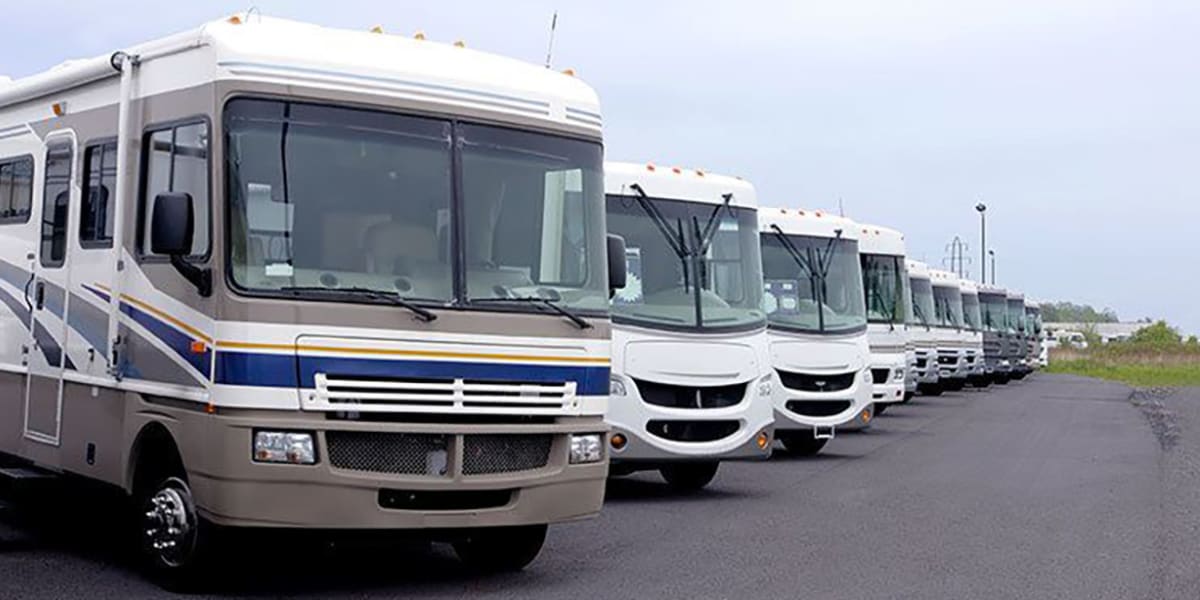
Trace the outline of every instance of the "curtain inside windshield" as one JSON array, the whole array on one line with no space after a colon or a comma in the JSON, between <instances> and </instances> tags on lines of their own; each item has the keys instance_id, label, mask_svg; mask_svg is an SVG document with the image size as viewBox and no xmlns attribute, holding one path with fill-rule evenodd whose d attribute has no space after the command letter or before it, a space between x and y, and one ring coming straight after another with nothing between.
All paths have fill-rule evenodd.
<instances>
[{"instance_id":1,"label":"curtain inside windshield","mask_svg":"<svg viewBox=\"0 0 1200 600\"><path fill-rule=\"evenodd\" d=\"M760 325L766 318L762 310L761 261L758 249L756 210L714 204L654 198L641 199L630 195L608 195L607 200L608 231L625 238L628 285L616 293L612 303L613 317L650 326L727 328Z\"/></svg>"},{"instance_id":2,"label":"curtain inside windshield","mask_svg":"<svg viewBox=\"0 0 1200 600\"><path fill-rule=\"evenodd\" d=\"M999 295L979 293L979 295L983 326L985 330L992 331L1005 331L1007 328L1007 311L1005 298Z\"/></svg>"},{"instance_id":3,"label":"curtain inside windshield","mask_svg":"<svg viewBox=\"0 0 1200 600\"><path fill-rule=\"evenodd\" d=\"M872 322L892 323L897 324L906 322L905 284L907 276L903 257L884 255L871 255L863 254L861 258L868 320Z\"/></svg>"},{"instance_id":4,"label":"curtain inside windshield","mask_svg":"<svg viewBox=\"0 0 1200 600\"><path fill-rule=\"evenodd\" d=\"M761 236L765 293L764 304L769 322L786 327L809 331L842 332L865 327L866 311L862 273L856 241L788 234L785 241L775 232L763 232Z\"/></svg>"},{"instance_id":5,"label":"curtain inside windshield","mask_svg":"<svg viewBox=\"0 0 1200 600\"><path fill-rule=\"evenodd\" d=\"M963 327L962 295L959 287L933 286L935 320L935 324L942 327L959 328Z\"/></svg>"},{"instance_id":6,"label":"curtain inside windshield","mask_svg":"<svg viewBox=\"0 0 1200 600\"><path fill-rule=\"evenodd\" d=\"M962 294L964 324L972 331L979 331L982 329L979 297L975 294Z\"/></svg>"},{"instance_id":7,"label":"curtain inside windshield","mask_svg":"<svg viewBox=\"0 0 1200 600\"><path fill-rule=\"evenodd\" d=\"M935 310L932 286L930 280L919 278L910 278L910 283L912 291L912 298L914 315L917 323L928 326L935 325Z\"/></svg>"}]
</instances>

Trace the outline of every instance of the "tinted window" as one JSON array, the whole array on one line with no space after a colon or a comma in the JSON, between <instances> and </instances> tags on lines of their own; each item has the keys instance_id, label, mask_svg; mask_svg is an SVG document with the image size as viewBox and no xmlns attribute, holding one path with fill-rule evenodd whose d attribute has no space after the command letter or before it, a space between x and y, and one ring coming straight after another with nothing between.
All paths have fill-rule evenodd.
<instances>
[{"instance_id":1,"label":"tinted window","mask_svg":"<svg viewBox=\"0 0 1200 600\"><path fill-rule=\"evenodd\" d=\"M70 190L72 153L70 145L54 145L47 150L46 159L43 204L41 220L41 237L40 260L43 267L61 267L65 261L67 224Z\"/></svg>"},{"instance_id":2,"label":"tinted window","mask_svg":"<svg viewBox=\"0 0 1200 600\"><path fill-rule=\"evenodd\" d=\"M164 192L184 192L191 195L193 206L195 228L191 256L201 256L207 254L209 246L210 222L209 218L208 147L208 128L206 123L192 123L151 132L146 135L144 142L145 183L142 201L142 217L141 250L143 254L151 254L149 234L155 196Z\"/></svg>"},{"instance_id":3,"label":"tinted window","mask_svg":"<svg viewBox=\"0 0 1200 600\"><path fill-rule=\"evenodd\" d=\"M18 159L0 162L0 223L24 223L28 221L32 202L32 183L33 161L29 156Z\"/></svg>"},{"instance_id":4,"label":"tinted window","mask_svg":"<svg viewBox=\"0 0 1200 600\"><path fill-rule=\"evenodd\" d=\"M112 241L114 212L110 200L115 196L116 184L116 142L110 142L105 144L89 146L85 151L83 170L84 176L83 187L85 191L82 200L79 232L81 244L86 247L111 246Z\"/></svg>"}]
</instances>

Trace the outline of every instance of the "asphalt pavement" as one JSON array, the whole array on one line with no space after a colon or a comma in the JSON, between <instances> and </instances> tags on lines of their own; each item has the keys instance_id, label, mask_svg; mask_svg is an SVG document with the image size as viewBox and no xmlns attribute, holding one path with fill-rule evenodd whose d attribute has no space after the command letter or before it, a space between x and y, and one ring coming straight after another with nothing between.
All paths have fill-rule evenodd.
<instances>
[{"instance_id":1,"label":"asphalt pavement","mask_svg":"<svg viewBox=\"0 0 1200 600\"><path fill-rule=\"evenodd\" d=\"M1198 598L1200 588L1200 390L1153 390L1135 393L1124 386L1080 378L1040 374L1006 386L922 398L888 411L866 432L838 436L818 458L793 457L780 449L769 463L725 463L711 488L694 495L675 495L652 472L610 481L607 507L598 519L554 527L541 557L523 573L482 577L462 570L447 547L383 542L334 543L250 538L236 547L237 561L213 577L215 596L594 598ZM0 507L0 598L53 597L127 598L163 596L131 567L107 503L93 503L91 491L71 489L55 494L53 508L32 519Z\"/></svg>"}]
</instances>

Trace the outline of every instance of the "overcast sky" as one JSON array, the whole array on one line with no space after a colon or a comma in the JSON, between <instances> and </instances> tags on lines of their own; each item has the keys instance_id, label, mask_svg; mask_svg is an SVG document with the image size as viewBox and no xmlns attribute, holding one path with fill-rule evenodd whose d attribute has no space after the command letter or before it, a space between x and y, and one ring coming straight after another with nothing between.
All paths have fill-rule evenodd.
<instances>
[{"instance_id":1,"label":"overcast sky","mask_svg":"<svg viewBox=\"0 0 1200 600\"><path fill-rule=\"evenodd\" d=\"M479 1L256 1L264 14L358 29L380 24L390 33L409 35L419 28L438 41L466 40L469 46L541 63L545 56L551 14L560 12L553 65L572 68L599 91L605 115L607 158L693 167L742 176L756 184L763 205L836 208L840 197L849 217L903 229L912 256L940 265L948 242L959 234L968 244L978 273L979 221L973 207L980 199L989 206L989 245L997 251L999 282L1039 299L1070 300L1116 309L1123 318L1164 317L1188 332L1200 332L1193 258L1200 215L1200 1L940 1L916 2L842 0L817 2ZM247 2L68 1L7 2L0 38L0 74L20 78L69 58L98 55L247 8Z\"/></svg>"}]
</instances>

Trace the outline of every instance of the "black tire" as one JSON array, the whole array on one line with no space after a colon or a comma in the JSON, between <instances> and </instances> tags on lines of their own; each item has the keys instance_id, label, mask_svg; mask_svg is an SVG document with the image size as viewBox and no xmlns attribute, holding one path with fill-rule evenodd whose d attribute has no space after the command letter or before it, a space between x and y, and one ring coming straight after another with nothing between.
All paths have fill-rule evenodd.
<instances>
[{"instance_id":1,"label":"black tire","mask_svg":"<svg viewBox=\"0 0 1200 600\"><path fill-rule=\"evenodd\" d=\"M932 396L941 396L945 390L941 381L937 383L922 384L919 390L923 395Z\"/></svg>"},{"instance_id":2,"label":"black tire","mask_svg":"<svg viewBox=\"0 0 1200 600\"><path fill-rule=\"evenodd\" d=\"M544 524L524 526L481 528L470 532L463 538L453 543L453 547L461 562L470 569L481 572L514 572L522 570L536 559L544 544L548 526Z\"/></svg>"},{"instance_id":3,"label":"black tire","mask_svg":"<svg viewBox=\"0 0 1200 600\"><path fill-rule=\"evenodd\" d=\"M885 412L890 404L875 403L874 405L873 416L877 417Z\"/></svg>"},{"instance_id":4,"label":"black tire","mask_svg":"<svg viewBox=\"0 0 1200 600\"><path fill-rule=\"evenodd\" d=\"M964 389L966 383L965 379L950 379L945 382L944 388L949 391L960 391Z\"/></svg>"},{"instance_id":5,"label":"black tire","mask_svg":"<svg viewBox=\"0 0 1200 600\"><path fill-rule=\"evenodd\" d=\"M993 378L993 383L999 385L1005 385L1009 383L1009 375L1001 373L997 373Z\"/></svg>"},{"instance_id":6,"label":"black tire","mask_svg":"<svg viewBox=\"0 0 1200 600\"><path fill-rule=\"evenodd\" d=\"M777 432L776 437L790 453L803 456L812 456L818 454L828 442L828 438L814 438L811 432Z\"/></svg>"},{"instance_id":7,"label":"black tire","mask_svg":"<svg viewBox=\"0 0 1200 600\"><path fill-rule=\"evenodd\" d=\"M986 376L979 376L972 379L971 383L973 387L982 389L990 386L991 382L990 378Z\"/></svg>"},{"instance_id":8,"label":"black tire","mask_svg":"<svg viewBox=\"0 0 1200 600\"><path fill-rule=\"evenodd\" d=\"M140 491L136 497L137 512L134 520L140 553L150 578L167 590L181 592L197 592L213 575L209 568L216 554L215 527L199 516L190 488L182 474L166 473Z\"/></svg>"},{"instance_id":9,"label":"black tire","mask_svg":"<svg viewBox=\"0 0 1200 600\"><path fill-rule=\"evenodd\" d=\"M711 461L704 462L688 462L665 465L660 468L660 474L670 487L678 491L691 492L700 490L707 486L715 477L719 467L719 462Z\"/></svg>"},{"instance_id":10,"label":"black tire","mask_svg":"<svg viewBox=\"0 0 1200 600\"><path fill-rule=\"evenodd\" d=\"M910 402L915 395L915 392L908 391L906 390L904 394L903 399L901 403L906 403Z\"/></svg>"}]
</instances>

